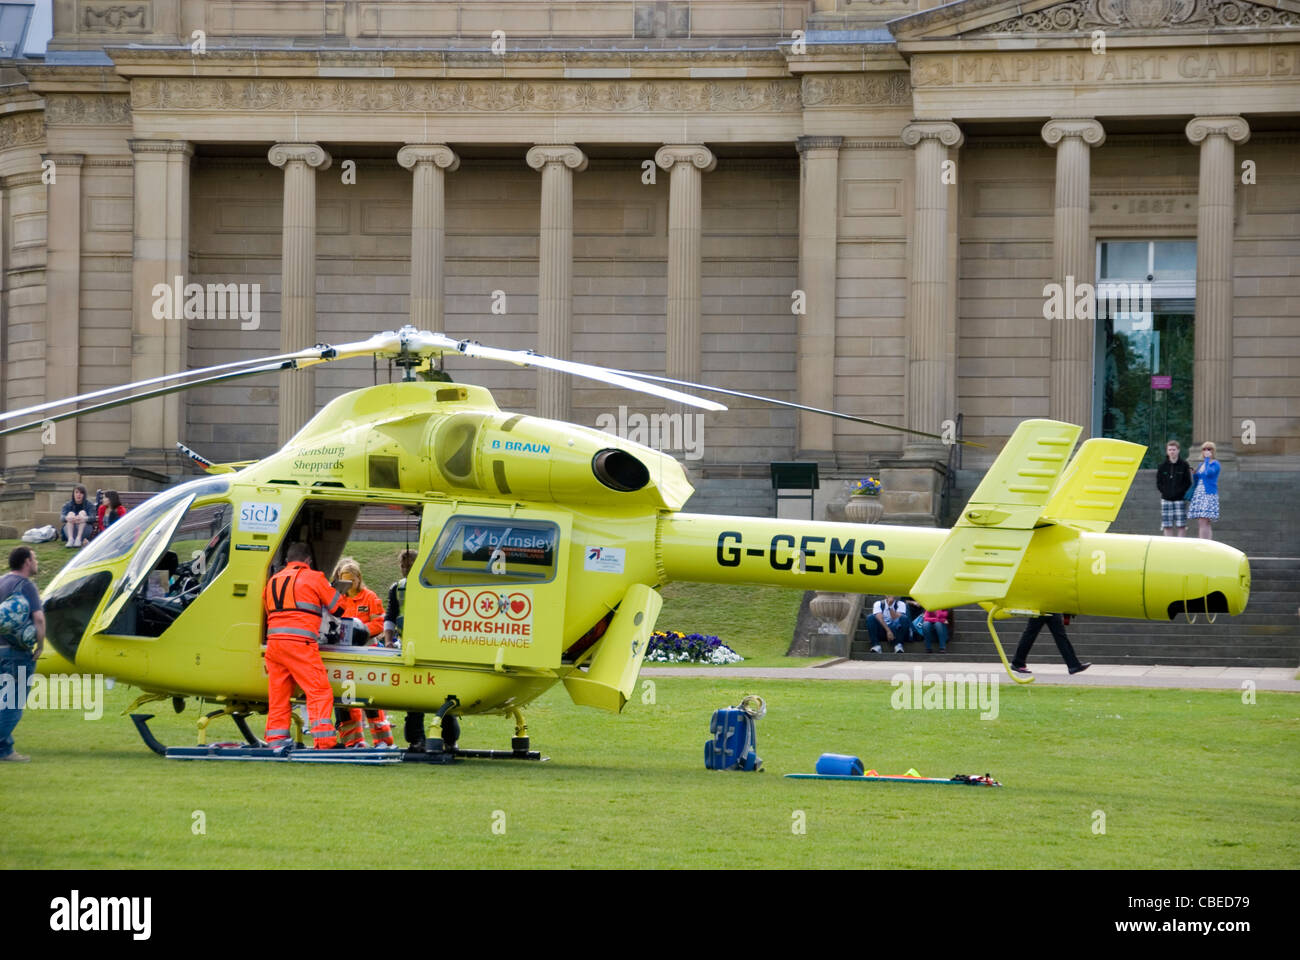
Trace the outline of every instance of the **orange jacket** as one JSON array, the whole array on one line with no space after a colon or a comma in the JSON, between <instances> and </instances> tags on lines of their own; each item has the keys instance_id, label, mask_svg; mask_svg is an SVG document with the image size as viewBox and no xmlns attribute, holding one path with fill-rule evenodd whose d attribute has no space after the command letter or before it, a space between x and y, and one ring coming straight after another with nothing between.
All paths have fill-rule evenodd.
<instances>
[{"instance_id":1,"label":"orange jacket","mask_svg":"<svg viewBox=\"0 0 1300 960\"><path fill-rule=\"evenodd\" d=\"M344 607L339 594L322 574L301 562L292 562L269 579L263 595L264 606L267 616L267 630L268 640L273 638L315 642L319 635L322 615L326 610L336 615L342 615Z\"/></svg>"},{"instance_id":2,"label":"orange jacket","mask_svg":"<svg viewBox=\"0 0 1300 960\"><path fill-rule=\"evenodd\" d=\"M366 627L371 637L377 636L383 632L384 606L377 594L363 585L355 596L341 595L346 617L353 617L361 621Z\"/></svg>"}]
</instances>

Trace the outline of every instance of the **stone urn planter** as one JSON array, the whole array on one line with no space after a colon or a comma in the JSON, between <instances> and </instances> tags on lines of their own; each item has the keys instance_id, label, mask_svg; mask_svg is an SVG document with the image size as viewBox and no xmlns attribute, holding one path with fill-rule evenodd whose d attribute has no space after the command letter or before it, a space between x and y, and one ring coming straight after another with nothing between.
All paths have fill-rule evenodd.
<instances>
[{"instance_id":1,"label":"stone urn planter","mask_svg":"<svg viewBox=\"0 0 1300 960\"><path fill-rule=\"evenodd\" d=\"M837 624L849 614L851 603L848 597L844 594L823 592L818 591L810 601L809 607L810 611L822 624L820 632L837 632Z\"/></svg>"},{"instance_id":2,"label":"stone urn planter","mask_svg":"<svg viewBox=\"0 0 1300 960\"><path fill-rule=\"evenodd\" d=\"M883 506L879 496L854 495L849 497L845 505L845 516L850 522L861 523L877 523L883 514Z\"/></svg>"}]
</instances>

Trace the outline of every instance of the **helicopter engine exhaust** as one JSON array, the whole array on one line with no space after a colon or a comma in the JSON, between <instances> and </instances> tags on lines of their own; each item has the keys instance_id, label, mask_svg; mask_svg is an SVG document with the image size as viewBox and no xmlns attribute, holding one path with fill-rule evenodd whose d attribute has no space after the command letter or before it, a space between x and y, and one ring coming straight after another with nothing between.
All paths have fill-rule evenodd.
<instances>
[{"instance_id":1,"label":"helicopter engine exhaust","mask_svg":"<svg viewBox=\"0 0 1300 960\"><path fill-rule=\"evenodd\" d=\"M612 489L621 492L634 492L643 488L650 480L649 472L645 465L633 455L625 451L611 448L607 448L598 452L592 460L592 469L597 479Z\"/></svg>"}]
</instances>

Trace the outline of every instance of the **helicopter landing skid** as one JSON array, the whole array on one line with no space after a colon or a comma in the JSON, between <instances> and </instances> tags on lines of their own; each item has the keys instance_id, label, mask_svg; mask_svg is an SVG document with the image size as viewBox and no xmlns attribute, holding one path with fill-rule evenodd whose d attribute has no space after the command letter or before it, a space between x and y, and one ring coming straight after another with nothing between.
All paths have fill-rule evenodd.
<instances>
[{"instance_id":1,"label":"helicopter landing skid","mask_svg":"<svg viewBox=\"0 0 1300 960\"><path fill-rule=\"evenodd\" d=\"M517 738L512 741L513 750L444 749L440 740L434 739L426 740L424 750L383 748L365 748L317 749L297 747L268 747L248 734L241 723L241 730L249 740L249 744L225 743L187 747L169 747L162 744L147 726L154 714L130 714L131 718L146 745L156 753L168 759L332 763L383 765L405 763L448 764L463 759L507 759L541 761L548 759L536 751L527 750L527 738Z\"/></svg>"}]
</instances>

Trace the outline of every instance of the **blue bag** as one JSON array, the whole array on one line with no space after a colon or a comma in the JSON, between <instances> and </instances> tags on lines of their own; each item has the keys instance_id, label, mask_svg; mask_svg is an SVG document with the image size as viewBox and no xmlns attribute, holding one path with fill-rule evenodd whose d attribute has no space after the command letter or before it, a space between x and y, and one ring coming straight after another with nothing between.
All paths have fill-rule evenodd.
<instances>
[{"instance_id":1,"label":"blue bag","mask_svg":"<svg viewBox=\"0 0 1300 960\"><path fill-rule=\"evenodd\" d=\"M36 632L31 613L31 606L21 590L16 589L0 603L0 639L14 647L27 652L32 652L36 645Z\"/></svg>"},{"instance_id":2,"label":"blue bag","mask_svg":"<svg viewBox=\"0 0 1300 960\"><path fill-rule=\"evenodd\" d=\"M761 769L762 762L756 753L756 720L766 712L761 697L745 697L740 706L718 709L712 716L709 729L714 738L705 744L705 765L708 770L739 770L751 772Z\"/></svg>"}]
</instances>

